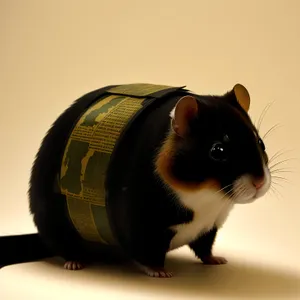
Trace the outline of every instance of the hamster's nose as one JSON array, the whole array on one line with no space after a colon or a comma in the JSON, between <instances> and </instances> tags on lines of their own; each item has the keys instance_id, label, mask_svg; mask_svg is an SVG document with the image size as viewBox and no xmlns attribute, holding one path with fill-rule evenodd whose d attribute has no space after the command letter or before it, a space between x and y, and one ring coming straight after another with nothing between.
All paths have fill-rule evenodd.
<instances>
[{"instance_id":1,"label":"hamster's nose","mask_svg":"<svg viewBox=\"0 0 300 300\"><path fill-rule=\"evenodd\" d=\"M253 184L258 191L264 184L264 178L259 178L261 179L257 179L253 180Z\"/></svg>"}]
</instances>

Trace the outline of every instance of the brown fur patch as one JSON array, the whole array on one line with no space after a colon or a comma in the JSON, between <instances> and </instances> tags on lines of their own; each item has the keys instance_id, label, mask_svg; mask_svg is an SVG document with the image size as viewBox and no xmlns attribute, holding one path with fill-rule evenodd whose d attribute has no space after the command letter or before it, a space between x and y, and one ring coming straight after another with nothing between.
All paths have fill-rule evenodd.
<instances>
[{"instance_id":1,"label":"brown fur patch","mask_svg":"<svg viewBox=\"0 0 300 300\"><path fill-rule=\"evenodd\" d=\"M200 183L189 183L181 181L174 177L171 170L174 156L176 152L177 145L177 139L179 138L176 134L171 132L166 139L157 156L156 163L155 161L157 175L158 174L164 182L166 184L174 190L178 190L188 192L195 192L201 189L206 188L214 189L218 190L221 188L219 183L213 179Z\"/></svg>"}]
</instances>

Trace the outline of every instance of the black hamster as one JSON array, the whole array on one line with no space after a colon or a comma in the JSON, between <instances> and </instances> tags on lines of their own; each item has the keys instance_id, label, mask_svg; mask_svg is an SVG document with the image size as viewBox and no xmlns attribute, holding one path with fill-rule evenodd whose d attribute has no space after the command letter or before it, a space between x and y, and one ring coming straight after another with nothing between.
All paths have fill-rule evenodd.
<instances>
[{"instance_id":1,"label":"black hamster","mask_svg":"<svg viewBox=\"0 0 300 300\"><path fill-rule=\"evenodd\" d=\"M236 203L251 203L264 195L270 189L271 179L265 146L257 130L249 117L250 97L245 87L239 84L235 85L232 90L220 96L197 95L185 89L143 84L136 93L132 85L125 85L106 87L83 96L70 106L55 122L45 137L35 159L31 173L29 193L30 208L38 233L36 240L45 243L45 256L50 254L62 256L66 260L65 267L72 270L82 268L84 263L119 251L138 265L148 276L170 278L173 274L164 269L166 253L187 244L204 264L222 264L227 262L225 258L213 256L212 249L218 230L224 223ZM128 118L128 123L121 127L121 116Z\"/></svg>"}]
</instances>

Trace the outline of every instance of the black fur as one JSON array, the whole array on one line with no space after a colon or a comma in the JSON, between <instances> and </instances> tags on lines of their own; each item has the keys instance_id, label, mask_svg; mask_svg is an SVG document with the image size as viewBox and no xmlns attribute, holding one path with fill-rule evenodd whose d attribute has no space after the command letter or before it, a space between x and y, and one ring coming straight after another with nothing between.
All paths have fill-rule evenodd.
<instances>
[{"instance_id":1,"label":"black fur","mask_svg":"<svg viewBox=\"0 0 300 300\"><path fill-rule=\"evenodd\" d=\"M191 222L193 218L193 212L182 206L154 174L154 163L156 155L169 131L170 122L169 113L180 97L160 104L149 115L145 114L132 130L131 140L129 137L127 143L133 143L134 147L131 152L120 156L129 158L130 171L126 170L122 184L129 187L126 191L126 197L130 203L123 210L126 217L123 224L130 219L130 226L126 227L131 234L128 238L128 244L130 255L140 262L149 266L162 267L167 250L174 233L168 228L174 225ZM263 150L255 134L258 134L249 118L238 105L232 94L228 93L222 97L198 96L199 104L199 117L190 122L190 134L184 139L178 138L178 148L172 171L174 176L182 182L195 182L200 183L210 179L216 179L224 187L232 183L239 176L243 174L251 174L258 177L263 174L262 166ZM201 257L205 254L211 253L214 241L218 228L215 227L212 231L195 241L191 246L195 253ZM229 136L229 141L224 140L228 147L228 159L224 164L210 159L209 152L213 144L217 141L223 141L225 135Z\"/></svg>"},{"instance_id":2,"label":"black fur","mask_svg":"<svg viewBox=\"0 0 300 300\"><path fill-rule=\"evenodd\" d=\"M42 259L54 256L53 252L49 251L44 243L43 243L38 234L24 234L26 235L9 236L5 236L0 238L0 247L1 251L0 260L0 268L8 265L20 263Z\"/></svg>"},{"instance_id":3,"label":"black fur","mask_svg":"<svg viewBox=\"0 0 300 300\"><path fill-rule=\"evenodd\" d=\"M153 267L163 267L170 242L175 233L169 229L170 226L190 222L193 218L193 212L180 205L179 201L162 182L155 172L155 158L170 129L170 112L181 96L187 93L183 92L162 101L157 101L138 116L133 127L129 128L123 142L115 153L107 181L111 200L110 215L115 217L114 228L125 252L128 256L145 265ZM179 139L177 152L172 170L174 177L183 182L202 182L212 178L218 180L224 187L228 185L241 174L249 173L259 177L262 173L262 149L253 131L257 133L248 117L237 104L232 92L221 97L201 96L195 95L199 102L199 117L191 121L189 135L184 139ZM85 260L89 255L87 247L66 216L66 201L54 188L56 177L60 168L64 148L71 130L78 118L97 97L100 90L79 99L57 119L43 140L32 169L29 192L30 208L41 239L53 254L62 256L67 260ZM189 245L199 258L210 255L218 228L212 230ZM227 149L228 159L224 162L214 161L209 155L211 147L216 142L222 142Z\"/></svg>"},{"instance_id":4,"label":"black fur","mask_svg":"<svg viewBox=\"0 0 300 300\"><path fill-rule=\"evenodd\" d=\"M179 179L184 182L194 182L198 183L213 179L221 183L221 187L228 191L232 183L240 176L244 174L252 175L256 178L263 177L263 160L267 162L267 156L263 145L256 129L248 116L238 104L232 93L228 93L222 97L215 97L211 96L203 97L198 97L199 111L197 117L190 122L190 130L186 138L178 140L178 149L173 166L172 173ZM225 156L226 160L222 161L215 160L210 157L210 153L212 146L216 143L220 143L225 150Z\"/></svg>"},{"instance_id":5,"label":"black fur","mask_svg":"<svg viewBox=\"0 0 300 300\"><path fill-rule=\"evenodd\" d=\"M62 113L54 123L43 140L32 168L30 183L30 187L28 192L30 204L30 210L33 216L33 219L41 238L48 247L55 255L59 255L68 260L85 260L87 256L84 252L82 245L82 240L67 217L66 210L66 202L64 196L57 192L54 187L57 176L60 168L65 146L69 135L76 121L90 104L94 102L104 90L99 89L81 97L72 104L66 111Z\"/></svg>"},{"instance_id":6,"label":"black fur","mask_svg":"<svg viewBox=\"0 0 300 300\"><path fill-rule=\"evenodd\" d=\"M112 171L111 179L109 178L108 182L113 182L111 190L111 199L116 202L111 204L112 214L119 220L116 224L116 231L122 233L119 238L128 256L145 265L153 267L163 267L166 254L170 241L175 233L167 228L171 225L190 222L193 217L193 213L185 208L181 207L174 197L158 177L155 172L155 159L158 152L169 131L170 122L169 113L182 95L178 95L167 100L155 102L149 109L145 109L136 120L134 125L129 129L123 142L115 154L114 163L111 165ZM133 145L130 147L125 145Z\"/></svg>"},{"instance_id":7,"label":"black fur","mask_svg":"<svg viewBox=\"0 0 300 300\"><path fill-rule=\"evenodd\" d=\"M213 245L215 241L218 229L215 227L209 231L207 232L191 243L189 245L190 247L194 252L197 257L202 260L213 255L212 250Z\"/></svg>"}]
</instances>

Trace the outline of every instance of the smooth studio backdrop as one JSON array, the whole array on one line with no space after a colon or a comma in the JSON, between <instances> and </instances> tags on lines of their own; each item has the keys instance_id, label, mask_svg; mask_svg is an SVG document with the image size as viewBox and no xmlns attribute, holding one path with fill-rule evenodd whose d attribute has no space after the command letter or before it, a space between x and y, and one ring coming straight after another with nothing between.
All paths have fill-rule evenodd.
<instances>
[{"instance_id":1,"label":"smooth studio backdrop","mask_svg":"<svg viewBox=\"0 0 300 300\"><path fill-rule=\"evenodd\" d=\"M267 136L266 145L271 156L278 151L283 154L276 161L295 158L277 166L290 169L292 173L276 174L287 179L278 181L274 191L253 204L235 207L219 236L215 246L216 254L226 256L230 263L225 266L204 267L196 261L188 249L183 248L169 256L168 263L170 269L175 272L175 277L169 280L152 279L123 267L91 267L79 272L66 272L57 261L32 263L8 267L0 270L0 299L104 299L111 297L118 299L192 299L254 298L259 299L300 299L300 217L299 183L300 113L300 2L295 0L207 1L154 0L94 1L0 0L0 176L1 180L0 215L0 235L36 232L28 208L27 191L30 168L42 138L56 117L76 99L89 91L111 84L142 82L176 85L183 85L200 94L223 94L239 82L248 88L252 100L250 113L256 123L267 104L272 104L263 120L260 131L262 135L279 122L280 126Z\"/></svg>"}]
</instances>

